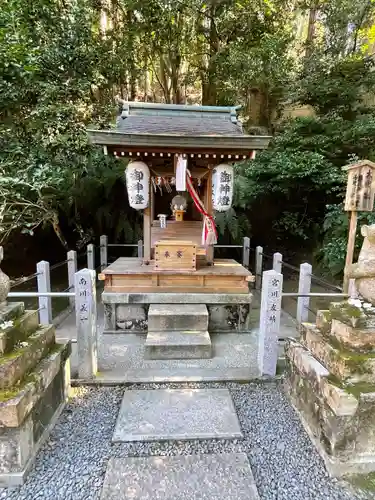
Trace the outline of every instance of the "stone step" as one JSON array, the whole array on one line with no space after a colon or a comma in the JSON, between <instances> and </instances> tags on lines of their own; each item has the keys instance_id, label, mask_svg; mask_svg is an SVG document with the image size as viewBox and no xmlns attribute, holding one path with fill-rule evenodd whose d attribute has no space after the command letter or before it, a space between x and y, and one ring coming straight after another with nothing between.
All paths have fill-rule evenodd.
<instances>
[{"instance_id":1,"label":"stone step","mask_svg":"<svg viewBox=\"0 0 375 500\"><path fill-rule=\"evenodd\" d=\"M63 344L58 344L55 349L39 362L34 369L31 377L27 377L14 391L7 392L1 401L0 410L0 426L7 427L19 427L43 396L44 393L61 369L63 363L67 360L71 353L71 344L68 342Z\"/></svg>"},{"instance_id":2,"label":"stone step","mask_svg":"<svg viewBox=\"0 0 375 500\"><path fill-rule=\"evenodd\" d=\"M0 306L0 324L1 324L7 321L12 320L21 316L24 312L24 303L22 302L11 302L4 305Z\"/></svg>"},{"instance_id":3,"label":"stone step","mask_svg":"<svg viewBox=\"0 0 375 500\"><path fill-rule=\"evenodd\" d=\"M361 382L375 384L375 353L361 353L349 350L343 346L335 339L333 340L324 334L312 323L303 323L300 328L301 334L301 342L324 367L336 377L345 382L355 384Z\"/></svg>"},{"instance_id":4,"label":"stone step","mask_svg":"<svg viewBox=\"0 0 375 500\"><path fill-rule=\"evenodd\" d=\"M247 456L243 453L224 453L222 454L205 454L197 455L134 457L122 458L110 458L100 499L103 500L173 500L201 500L205 499L216 500L260 500Z\"/></svg>"},{"instance_id":5,"label":"stone step","mask_svg":"<svg viewBox=\"0 0 375 500\"><path fill-rule=\"evenodd\" d=\"M0 390L5 390L14 387L16 383L23 379L38 363L48 351L50 347L55 341L55 329L53 325L40 326L40 328L25 341L25 345L21 344L19 348L13 350L11 353L0 356Z\"/></svg>"},{"instance_id":6,"label":"stone step","mask_svg":"<svg viewBox=\"0 0 375 500\"><path fill-rule=\"evenodd\" d=\"M24 341L29 336L37 330L39 323L38 311L26 310L21 316L14 319L9 319L5 327L0 329L0 355L9 352L20 342Z\"/></svg>"},{"instance_id":7,"label":"stone step","mask_svg":"<svg viewBox=\"0 0 375 500\"><path fill-rule=\"evenodd\" d=\"M332 411L337 417L354 416L358 407L358 400L350 393L330 381L330 372L307 350L299 343L290 339L285 346L285 354L289 369L289 377L294 380L298 379L298 386L302 389L304 380L312 386L315 392L320 398Z\"/></svg>"},{"instance_id":8,"label":"stone step","mask_svg":"<svg viewBox=\"0 0 375 500\"><path fill-rule=\"evenodd\" d=\"M204 332L208 330L208 312L206 304L151 304L148 313L148 329L151 331L202 331Z\"/></svg>"},{"instance_id":9,"label":"stone step","mask_svg":"<svg viewBox=\"0 0 375 500\"><path fill-rule=\"evenodd\" d=\"M210 337L208 331L181 331L161 332L149 331L145 343L145 359L194 359L211 358L212 354L212 349Z\"/></svg>"}]
</instances>

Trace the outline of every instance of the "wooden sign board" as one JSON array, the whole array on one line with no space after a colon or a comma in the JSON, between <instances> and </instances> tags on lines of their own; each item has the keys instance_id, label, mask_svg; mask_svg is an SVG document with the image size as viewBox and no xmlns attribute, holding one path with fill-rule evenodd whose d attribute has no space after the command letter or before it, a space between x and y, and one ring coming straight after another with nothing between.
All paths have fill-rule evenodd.
<instances>
[{"instance_id":1,"label":"wooden sign board","mask_svg":"<svg viewBox=\"0 0 375 500\"><path fill-rule=\"evenodd\" d=\"M375 164L367 160L363 160L354 164L343 167L343 170L348 172L348 176L347 187L344 210L353 212L360 211L365 211L369 212L373 211L374 205L375 189L374 191L375 181Z\"/></svg>"}]
</instances>

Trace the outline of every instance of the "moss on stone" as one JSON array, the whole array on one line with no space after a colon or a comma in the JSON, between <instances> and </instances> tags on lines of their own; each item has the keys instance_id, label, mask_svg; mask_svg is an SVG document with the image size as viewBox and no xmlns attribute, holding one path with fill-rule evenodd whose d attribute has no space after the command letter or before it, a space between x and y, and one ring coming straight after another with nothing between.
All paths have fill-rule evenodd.
<instances>
[{"instance_id":1,"label":"moss on stone","mask_svg":"<svg viewBox=\"0 0 375 500\"><path fill-rule=\"evenodd\" d=\"M36 327L31 328L24 325L25 318L25 314L34 314L34 311L25 311L23 314L12 320L14 324L2 332L6 334L7 339L5 349L5 353L11 352L18 343L25 341L39 329L41 325L36 325Z\"/></svg>"},{"instance_id":2,"label":"moss on stone","mask_svg":"<svg viewBox=\"0 0 375 500\"><path fill-rule=\"evenodd\" d=\"M362 309L350 304L347 302L342 302L338 303L331 303L329 311L332 319L336 319L350 326L357 327L364 324L367 318Z\"/></svg>"},{"instance_id":3,"label":"moss on stone","mask_svg":"<svg viewBox=\"0 0 375 500\"><path fill-rule=\"evenodd\" d=\"M350 476L345 477L346 480L356 487L367 491L375 491L375 472L371 472L373 473L365 474L358 474Z\"/></svg>"},{"instance_id":4,"label":"moss on stone","mask_svg":"<svg viewBox=\"0 0 375 500\"><path fill-rule=\"evenodd\" d=\"M343 390L352 395L358 399L362 393L370 393L375 392L375 384L366 382L360 382L352 384L347 384L339 379L338 377L330 373L326 378L329 383Z\"/></svg>"},{"instance_id":5,"label":"moss on stone","mask_svg":"<svg viewBox=\"0 0 375 500\"><path fill-rule=\"evenodd\" d=\"M344 361L346 365L351 373L356 373L361 374L372 373L372 369L365 365L368 360L375 359L375 352L362 352L349 350L347 345L339 341L336 337L330 336L326 336L326 339L331 346L336 350L335 357L338 361Z\"/></svg>"},{"instance_id":6,"label":"moss on stone","mask_svg":"<svg viewBox=\"0 0 375 500\"><path fill-rule=\"evenodd\" d=\"M18 347L12 351L8 353L6 353L1 356L0 357L0 365L4 363L9 361L9 360L17 358L17 357L28 349L28 346L24 347L20 346L21 347Z\"/></svg>"},{"instance_id":7,"label":"moss on stone","mask_svg":"<svg viewBox=\"0 0 375 500\"><path fill-rule=\"evenodd\" d=\"M343 388L343 384L341 380L335 375L331 373L329 373L329 374L326 378L326 379L328 382L336 387Z\"/></svg>"},{"instance_id":8,"label":"moss on stone","mask_svg":"<svg viewBox=\"0 0 375 500\"><path fill-rule=\"evenodd\" d=\"M359 398L362 393L370 393L374 392L375 394L375 384L368 383L364 382L358 382L360 383L346 385L345 388L346 392L347 392L358 398Z\"/></svg>"},{"instance_id":9,"label":"moss on stone","mask_svg":"<svg viewBox=\"0 0 375 500\"><path fill-rule=\"evenodd\" d=\"M2 391L0 389L0 403L5 402L14 398L29 384L33 383L35 386L37 392L42 388L40 386L42 379L41 375L34 371L32 371L26 374L25 374L23 378L17 382L14 386ZM48 352L45 357L52 354L63 350L65 346L61 344L54 343L51 348ZM26 347L22 349L28 349Z\"/></svg>"}]
</instances>

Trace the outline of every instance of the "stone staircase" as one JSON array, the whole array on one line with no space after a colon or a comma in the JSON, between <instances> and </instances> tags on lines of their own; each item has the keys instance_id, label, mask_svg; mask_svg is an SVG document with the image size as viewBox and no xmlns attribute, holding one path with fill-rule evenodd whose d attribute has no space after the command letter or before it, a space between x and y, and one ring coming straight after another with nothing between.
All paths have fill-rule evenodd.
<instances>
[{"instance_id":1,"label":"stone staircase","mask_svg":"<svg viewBox=\"0 0 375 500\"><path fill-rule=\"evenodd\" d=\"M300 415L302 422L331 474L335 476L341 476L345 474L375 471L375 449L373 437L375 432L375 353L373 341L375 334L375 308L358 307L347 302L331 303L329 310L319 311L315 324L305 323L301 325L299 342L291 339L286 344L287 375L285 379L286 391Z\"/></svg>"},{"instance_id":2,"label":"stone staircase","mask_svg":"<svg viewBox=\"0 0 375 500\"><path fill-rule=\"evenodd\" d=\"M66 401L69 382L69 371L68 360L70 353L70 343L56 345L54 325L39 325L38 311L26 311L23 303L0 304L0 428L1 432L0 461L0 486L13 486L22 484L39 448L59 415Z\"/></svg>"},{"instance_id":3,"label":"stone staircase","mask_svg":"<svg viewBox=\"0 0 375 500\"><path fill-rule=\"evenodd\" d=\"M148 332L145 344L145 359L206 359L212 357L212 347L210 337L208 331L208 311L206 305L202 304L156 304L150 306L148 314Z\"/></svg>"}]
</instances>

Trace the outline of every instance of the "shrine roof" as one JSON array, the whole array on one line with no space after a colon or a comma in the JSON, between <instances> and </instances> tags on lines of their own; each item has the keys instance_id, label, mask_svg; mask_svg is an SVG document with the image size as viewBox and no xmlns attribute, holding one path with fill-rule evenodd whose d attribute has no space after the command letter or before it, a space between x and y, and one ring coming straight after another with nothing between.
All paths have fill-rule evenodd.
<instances>
[{"instance_id":1,"label":"shrine roof","mask_svg":"<svg viewBox=\"0 0 375 500\"><path fill-rule=\"evenodd\" d=\"M130 102L124 104L122 111L117 120L117 129L125 133L136 134L140 133L156 135L161 134L165 135L202 136L221 136L225 135L234 136L243 135L242 127L237 117L237 107L197 106L162 104Z\"/></svg>"},{"instance_id":2,"label":"shrine roof","mask_svg":"<svg viewBox=\"0 0 375 500\"><path fill-rule=\"evenodd\" d=\"M217 150L232 152L244 152L248 153L255 149L265 149L272 137L250 135L244 134L241 123L237 116L239 106L205 106L134 102L123 102L118 115L115 128L104 130L89 129L88 132L92 143L125 150L145 150L155 148L164 148L179 151L208 150L212 151Z\"/></svg>"}]
</instances>

